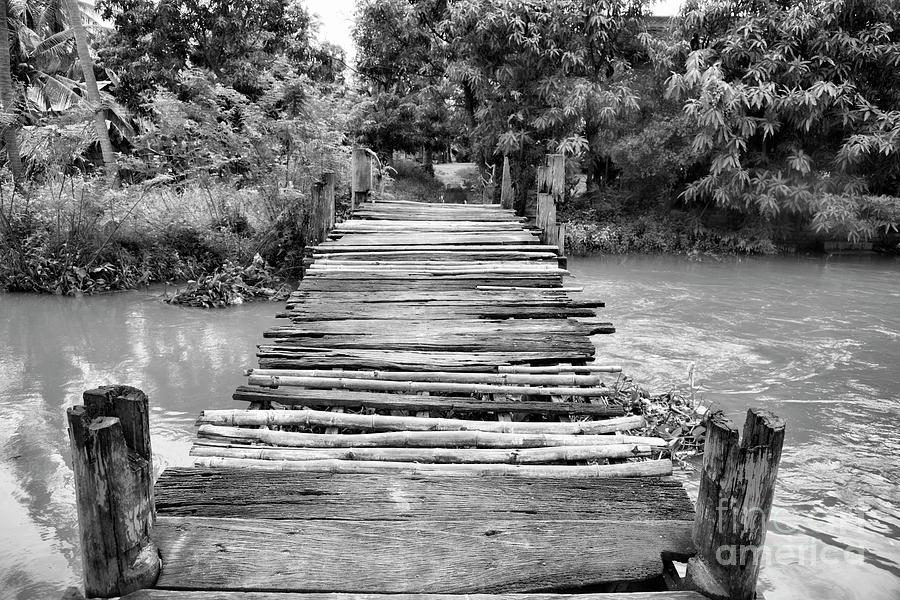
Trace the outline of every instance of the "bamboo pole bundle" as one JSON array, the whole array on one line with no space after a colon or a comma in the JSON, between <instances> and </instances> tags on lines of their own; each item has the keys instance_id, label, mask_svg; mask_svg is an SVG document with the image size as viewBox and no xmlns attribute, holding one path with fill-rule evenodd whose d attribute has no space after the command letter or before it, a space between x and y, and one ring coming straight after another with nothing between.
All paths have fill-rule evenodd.
<instances>
[{"instance_id":1,"label":"bamboo pole bundle","mask_svg":"<svg viewBox=\"0 0 900 600\"><path fill-rule=\"evenodd\" d=\"M385 448L279 448L201 442L191 449L191 456L208 457L245 458L261 460L293 460L298 461L321 460L339 460L459 464L542 464L630 458L650 455L651 446L621 444L594 446L557 447L524 449Z\"/></svg>"},{"instance_id":2,"label":"bamboo pole bundle","mask_svg":"<svg viewBox=\"0 0 900 600\"><path fill-rule=\"evenodd\" d=\"M323 434L276 431L266 429L229 427L202 424L198 430L198 438L249 443L262 443L276 446L316 448L403 447L430 448L532 448L562 446L585 446L631 444L660 448L666 446L666 442L660 438L624 435L568 435L546 434L518 434L472 431L415 431L351 434Z\"/></svg>"},{"instance_id":3,"label":"bamboo pole bundle","mask_svg":"<svg viewBox=\"0 0 900 600\"><path fill-rule=\"evenodd\" d=\"M305 427L320 426L369 431L477 431L501 433L573 435L595 435L640 428L646 424L643 416L630 416L593 421L565 422L517 422L483 421L443 418L352 414L307 409L297 410L252 410L222 409L202 411L196 424L241 427L274 427L297 426Z\"/></svg>"},{"instance_id":4,"label":"bamboo pole bundle","mask_svg":"<svg viewBox=\"0 0 900 600\"><path fill-rule=\"evenodd\" d=\"M561 364L557 365L538 366L516 365L498 365L497 371L500 373L534 374L545 373L619 373L623 370L622 366L616 365L597 365L593 364L577 365L572 365Z\"/></svg>"},{"instance_id":5,"label":"bamboo pole bundle","mask_svg":"<svg viewBox=\"0 0 900 600\"><path fill-rule=\"evenodd\" d=\"M273 376L338 377L352 379L366 379L394 381L423 381L469 383L482 383L504 385L515 384L585 386L594 386L600 384L600 377L596 375L579 375L572 372L559 371L555 372L517 372L513 371L497 373L429 371L425 372L409 371L388 371L368 370L354 371L312 370L264 369L249 369L247 375ZM568 367L573 371L578 367Z\"/></svg>"},{"instance_id":6,"label":"bamboo pole bundle","mask_svg":"<svg viewBox=\"0 0 900 600\"><path fill-rule=\"evenodd\" d=\"M588 465L578 466L554 465L463 464L427 464L399 462L325 460L297 461L285 461L214 457L196 457L194 463L196 467L249 469L275 471L314 472L337 474L378 474L389 473L409 475L448 475L465 476L498 475L527 477L578 478L606 478L672 475L672 462L667 459L607 465Z\"/></svg>"},{"instance_id":7,"label":"bamboo pole bundle","mask_svg":"<svg viewBox=\"0 0 900 600\"><path fill-rule=\"evenodd\" d=\"M314 389L340 389L403 392L451 392L462 393L550 395L592 397L608 396L610 392L609 388L571 387L544 387L443 382L392 381L369 379L355 379L336 377L267 376L251 374L248 379L250 385L276 388L281 386L292 387L304 387Z\"/></svg>"}]
</instances>

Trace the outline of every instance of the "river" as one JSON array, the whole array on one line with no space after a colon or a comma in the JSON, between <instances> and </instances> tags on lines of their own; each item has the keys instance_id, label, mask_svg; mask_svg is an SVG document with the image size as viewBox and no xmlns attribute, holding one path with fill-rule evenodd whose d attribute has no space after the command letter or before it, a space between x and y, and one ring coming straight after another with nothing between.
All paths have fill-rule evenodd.
<instances>
[{"instance_id":1,"label":"river","mask_svg":"<svg viewBox=\"0 0 900 600\"><path fill-rule=\"evenodd\" d=\"M599 360L619 363L650 391L688 388L688 371L694 366L695 393L707 404L723 409L740 423L748 406L768 407L787 420L787 436L760 582L769 600L806 599L898 600L900 594L900 432L900 260L776 258L714 261L664 257L570 258L571 284L586 287L583 296L607 301L602 313L617 325L616 335L595 337ZM278 307L264 302L214 311L174 308L157 301L158 289L85 298L0 294L0 481L0 597L30 600L58 598L67 586L79 584L78 538L64 409L78 402L81 390L117 381L142 387L151 397L151 428L157 467L187 465L195 415L203 408L228 405L232 389L243 382L242 369L254 364L254 348ZM696 470L679 474L696 494Z\"/></svg>"}]
</instances>

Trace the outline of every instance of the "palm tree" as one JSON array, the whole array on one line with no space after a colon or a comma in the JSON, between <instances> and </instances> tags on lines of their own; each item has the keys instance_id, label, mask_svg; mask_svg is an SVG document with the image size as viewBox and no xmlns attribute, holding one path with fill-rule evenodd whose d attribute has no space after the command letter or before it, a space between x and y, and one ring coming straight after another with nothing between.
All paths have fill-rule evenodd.
<instances>
[{"instance_id":1,"label":"palm tree","mask_svg":"<svg viewBox=\"0 0 900 600\"><path fill-rule=\"evenodd\" d=\"M106 123L105 110L94 73L93 64L86 32L81 17L81 12L78 0L65 0L66 7L69 19L69 25L74 35L79 62L83 73L88 104L93 110L97 137L100 144L104 165L110 183L114 183L116 176L116 167L115 158Z\"/></svg>"},{"instance_id":2,"label":"palm tree","mask_svg":"<svg viewBox=\"0 0 900 600\"><path fill-rule=\"evenodd\" d=\"M0 0L0 97L2 103L3 112L0 116L0 126L2 130L10 167L16 186L24 184L25 175L24 168L19 151L17 132L18 126L18 118L16 114L16 103L12 80L10 57L10 35L7 0Z\"/></svg>"}]
</instances>

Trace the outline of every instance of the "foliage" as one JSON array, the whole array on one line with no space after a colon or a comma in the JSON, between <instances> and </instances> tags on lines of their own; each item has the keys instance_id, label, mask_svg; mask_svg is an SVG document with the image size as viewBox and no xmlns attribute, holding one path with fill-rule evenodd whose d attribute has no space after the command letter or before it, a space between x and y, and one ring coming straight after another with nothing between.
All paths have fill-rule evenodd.
<instances>
[{"instance_id":1,"label":"foliage","mask_svg":"<svg viewBox=\"0 0 900 600\"><path fill-rule=\"evenodd\" d=\"M467 0L450 3L434 0L376 2L371 0L361 3L356 32L360 70L372 99L359 131L368 140L386 145L380 149L399 147L398 141L423 136L427 140L458 138L452 131L465 130L476 154L480 167L499 162L504 154L511 156L515 178L530 179L530 166L538 162L545 151L557 151L585 159L585 165L591 172L596 162L598 131L637 106L630 85L630 57L640 50L634 39L644 5L644 0L604 0L596 3L577 0ZM395 106L401 119L381 135L371 131L378 115ZM434 123L451 123L451 131L442 131ZM524 189L520 189L520 209L524 200Z\"/></svg>"},{"instance_id":2,"label":"foliage","mask_svg":"<svg viewBox=\"0 0 900 600\"><path fill-rule=\"evenodd\" d=\"M245 267L230 261L225 262L221 267L195 281L190 281L188 287L165 296L164 301L170 304L204 308L220 308L241 303L256 298L266 298L270 300L284 300L288 293L280 279L274 274L274 270L257 254L249 265Z\"/></svg>"},{"instance_id":3,"label":"foliage","mask_svg":"<svg viewBox=\"0 0 900 600\"><path fill-rule=\"evenodd\" d=\"M440 0L361 0L357 5L354 39L357 49L357 72L364 84L367 97L355 110L353 128L361 142L380 151L402 150L411 152L425 146L426 152L447 147L461 126L454 102L455 90L445 73L447 44L435 27L446 15L446 3Z\"/></svg>"},{"instance_id":4,"label":"foliage","mask_svg":"<svg viewBox=\"0 0 900 600\"><path fill-rule=\"evenodd\" d=\"M807 0L789 3L772 0L694 0L685 6L682 21L684 39L691 39L696 48L688 54L683 72L672 74L668 90L673 97L687 96L684 112L698 131L692 148L706 157L708 171L685 188L687 200L713 199L719 204L773 218L783 211L808 216L817 231L841 231L854 240L897 229L897 199L884 196L897 194L900 176L900 22L895 4L884 0Z\"/></svg>"},{"instance_id":5,"label":"foliage","mask_svg":"<svg viewBox=\"0 0 900 600\"><path fill-rule=\"evenodd\" d=\"M669 213L660 211L621 215L610 218L598 219L596 215L585 213L571 217L566 229L566 247L574 256L594 253L609 254L629 254L633 253L694 255L702 254L773 254L778 250L771 240L771 232L763 226L747 226L732 231L708 227L694 216L686 213Z\"/></svg>"},{"instance_id":6,"label":"foliage","mask_svg":"<svg viewBox=\"0 0 900 600\"><path fill-rule=\"evenodd\" d=\"M115 29L105 41L101 56L104 65L117 73L116 87L132 109L141 110L158 87L180 94L181 72L191 68L211 72L215 81L255 100L265 91L268 67L273 56L280 56L297 66L299 72L321 70L324 62L331 63L333 47L314 47L310 16L299 2L284 0L102 0L97 4L103 17L114 22Z\"/></svg>"}]
</instances>

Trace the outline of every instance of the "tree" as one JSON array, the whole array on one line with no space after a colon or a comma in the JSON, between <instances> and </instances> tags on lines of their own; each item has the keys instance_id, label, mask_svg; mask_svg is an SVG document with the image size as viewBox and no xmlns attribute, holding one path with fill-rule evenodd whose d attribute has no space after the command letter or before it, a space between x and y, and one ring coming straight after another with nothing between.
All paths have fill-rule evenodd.
<instances>
[{"instance_id":1,"label":"tree","mask_svg":"<svg viewBox=\"0 0 900 600\"><path fill-rule=\"evenodd\" d=\"M276 56L287 55L302 72L315 72L326 78L336 78L332 53L335 49L326 45L314 46L312 42L312 24L308 13L297 0L99 0L98 6L104 18L113 22L116 29L105 39L100 55L102 65L118 74L117 93L131 109L140 111L159 86L179 94L179 75L188 68L207 69L219 83L231 87L252 99L257 99L268 85L264 78Z\"/></svg>"},{"instance_id":2,"label":"tree","mask_svg":"<svg viewBox=\"0 0 900 600\"><path fill-rule=\"evenodd\" d=\"M445 149L456 134L453 128L457 106L457 90L446 74L447 57L451 47L436 28L446 19L446 3L442 0L364 0L357 3L354 38L357 49L356 70L371 99L357 111L356 133L367 144L381 151L399 150L412 151L424 149L427 163L433 149Z\"/></svg>"},{"instance_id":3,"label":"tree","mask_svg":"<svg viewBox=\"0 0 900 600\"><path fill-rule=\"evenodd\" d=\"M895 2L884 0L731 0L694 0L685 6L681 19L684 40L693 40L694 49L687 57L684 70L671 76L668 90L673 97L686 97L684 111L698 131L692 147L705 157L708 172L688 185L684 196L689 200L715 200L719 205L759 214L771 220L788 213L810 220L818 231L844 232L852 239L870 237L881 231L896 230L900 215L900 199L896 198L900 176L900 18Z\"/></svg>"},{"instance_id":4,"label":"tree","mask_svg":"<svg viewBox=\"0 0 900 600\"><path fill-rule=\"evenodd\" d=\"M117 178L116 167L116 161L106 122L106 112L101 98L94 71L94 65L87 38L87 33L82 22L81 11L78 0L65 0L70 26L74 37L78 57L85 82L87 101L93 113L97 138L101 149L104 166L108 180L112 183Z\"/></svg>"},{"instance_id":5,"label":"tree","mask_svg":"<svg viewBox=\"0 0 900 600\"><path fill-rule=\"evenodd\" d=\"M18 118L16 106L16 96L13 86L10 57L10 47L11 39L9 25L8 4L7 0L0 0L0 95L3 111L0 120L9 165L16 185L22 185L26 176L20 154L17 135L18 123Z\"/></svg>"}]
</instances>

